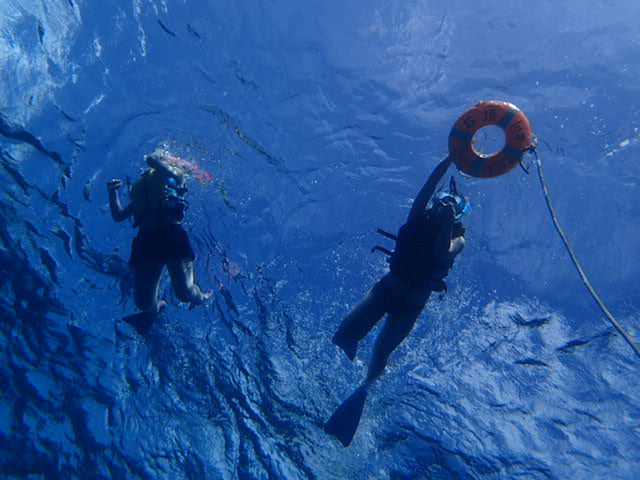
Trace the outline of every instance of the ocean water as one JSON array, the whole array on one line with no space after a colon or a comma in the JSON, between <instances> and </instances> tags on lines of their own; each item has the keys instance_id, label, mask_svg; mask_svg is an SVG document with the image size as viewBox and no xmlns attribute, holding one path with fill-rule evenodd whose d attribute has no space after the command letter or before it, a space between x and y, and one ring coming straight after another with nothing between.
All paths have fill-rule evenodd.
<instances>
[{"instance_id":1,"label":"ocean water","mask_svg":"<svg viewBox=\"0 0 640 480\"><path fill-rule=\"evenodd\" d=\"M354 364L329 341L340 320L386 270L384 256L369 249L384 242L375 229L395 230L404 222L413 198L436 163L446 155L449 129L462 112L480 100L497 99L516 103L531 120L557 215L594 288L629 334L640 342L638 227L640 167L640 7L632 0L505 2L374 0L368 1L214 0L2 0L0 7L0 427L0 478L14 479L636 479L640 473L640 360L588 295L551 222L533 165L494 179L458 178L458 185L474 204L467 221L468 245L451 272L447 298L431 300L410 337L393 356L387 372L370 396L352 446L345 448L322 432L323 422L363 377L373 338L367 337ZM186 225L197 253L196 274L200 283L215 292L210 305L190 310L176 301L166 280L161 291L169 306L147 335L140 336L121 318L135 311L127 261L134 228L110 220L105 183L115 176L133 182L144 169L143 155L162 143L212 174L211 183L191 182Z\"/></svg>"}]
</instances>

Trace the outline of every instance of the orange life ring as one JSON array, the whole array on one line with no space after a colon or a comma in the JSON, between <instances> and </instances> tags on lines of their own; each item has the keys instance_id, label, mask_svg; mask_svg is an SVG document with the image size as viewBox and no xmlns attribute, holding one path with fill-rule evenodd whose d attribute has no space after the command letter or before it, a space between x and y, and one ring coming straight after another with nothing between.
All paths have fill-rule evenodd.
<instances>
[{"instance_id":1,"label":"orange life ring","mask_svg":"<svg viewBox=\"0 0 640 480\"><path fill-rule=\"evenodd\" d=\"M521 160L523 153L529 149L532 145L533 134L528 120L524 113L511 103L499 101L484 101L470 108L461 115L454 125L449 135L449 155L460 171L472 176L484 178L495 177L506 173L513 169ZM474 135L479 129L492 125L500 126L505 132L505 146L498 152L491 155L482 154L475 149L473 142Z\"/></svg>"}]
</instances>

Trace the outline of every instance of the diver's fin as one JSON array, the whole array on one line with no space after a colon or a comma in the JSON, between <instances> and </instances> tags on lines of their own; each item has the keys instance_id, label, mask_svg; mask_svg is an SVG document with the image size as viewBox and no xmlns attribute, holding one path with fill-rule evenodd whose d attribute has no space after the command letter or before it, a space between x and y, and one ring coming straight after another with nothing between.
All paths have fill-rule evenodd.
<instances>
[{"instance_id":1,"label":"diver's fin","mask_svg":"<svg viewBox=\"0 0 640 480\"><path fill-rule=\"evenodd\" d=\"M143 335L147 333L155 321L165 310L167 303L164 299L158 302L158 313L140 312L123 317L122 320L129 324L141 335Z\"/></svg>"},{"instance_id":2,"label":"diver's fin","mask_svg":"<svg viewBox=\"0 0 640 480\"><path fill-rule=\"evenodd\" d=\"M336 410L324 426L324 431L329 434L335 436L345 447L349 446L357 430L367 396L367 390L363 385L354 391L349 398L342 403Z\"/></svg>"},{"instance_id":3,"label":"diver's fin","mask_svg":"<svg viewBox=\"0 0 640 480\"><path fill-rule=\"evenodd\" d=\"M348 340L343 338L337 333L332 337L332 342L343 350L349 359L352 361L354 360L357 352L358 344L358 340Z\"/></svg>"},{"instance_id":4,"label":"diver's fin","mask_svg":"<svg viewBox=\"0 0 640 480\"><path fill-rule=\"evenodd\" d=\"M129 324L141 335L143 335L147 333L153 324L158 315L156 314L145 312L141 312L123 317L122 320Z\"/></svg>"}]
</instances>

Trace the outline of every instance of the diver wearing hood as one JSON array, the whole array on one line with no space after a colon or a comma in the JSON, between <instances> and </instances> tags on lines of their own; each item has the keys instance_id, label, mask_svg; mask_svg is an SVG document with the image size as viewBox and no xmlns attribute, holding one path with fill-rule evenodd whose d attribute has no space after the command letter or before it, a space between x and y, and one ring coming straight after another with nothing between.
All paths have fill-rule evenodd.
<instances>
[{"instance_id":1,"label":"diver wearing hood","mask_svg":"<svg viewBox=\"0 0 640 480\"><path fill-rule=\"evenodd\" d=\"M369 386L383 373L390 355L409 334L432 292L446 291L445 279L457 255L465 248L464 227L461 220L470 207L470 201L459 195L452 179L449 192L433 193L452 162L448 157L438 164L415 199L406 222L399 230L397 236L386 234L396 240L396 245L388 260L390 271L374 285L361 302L344 318L332 339L333 343L340 347L352 361L356 356L358 342L363 339L383 316L388 315L381 330L377 337L365 381L336 411L325 425L325 431L335 436L346 446L350 443L358 424Z\"/></svg>"}]
</instances>

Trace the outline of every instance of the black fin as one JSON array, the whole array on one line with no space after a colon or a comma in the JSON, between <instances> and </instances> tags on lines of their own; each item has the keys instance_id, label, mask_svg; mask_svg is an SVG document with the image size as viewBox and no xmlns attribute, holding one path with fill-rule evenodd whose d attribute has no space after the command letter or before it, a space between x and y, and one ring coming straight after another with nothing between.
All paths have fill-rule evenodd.
<instances>
[{"instance_id":1,"label":"black fin","mask_svg":"<svg viewBox=\"0 0 640 480\"><path fill-rule=\"evenodd\" d=\"M122 320L129 324L141 335L143 335L147 333L153 324L154 320L157 318L157 314L155 314L144 312L141 312L123 317Z\"/></svg>"},{"instance_id":2,"label":"black fin","mask_svg":"<svg viewBox=\"0 0 640 480\"><path fill-rule=\"evenodd\" d=\"M353 361L356 355L358 346L358 340L348 340L344 339L336 333L332 339L332 343L333 343L342 349L350 360Z\"/></svg>"},{"instance_id":3,"label":"black fin","mask_svg":"<svg viewBox=\"0 0 640 480\"><path fill-rule=\"evenodd\" d=\"M324 431L329 434L335 436L342 444L345 448L349 446L357 430L363 410L367 395L367 389L362 386L354 391L349 398L342 403L336 410L324 426Z\"/></svg>"}]
</instances>

